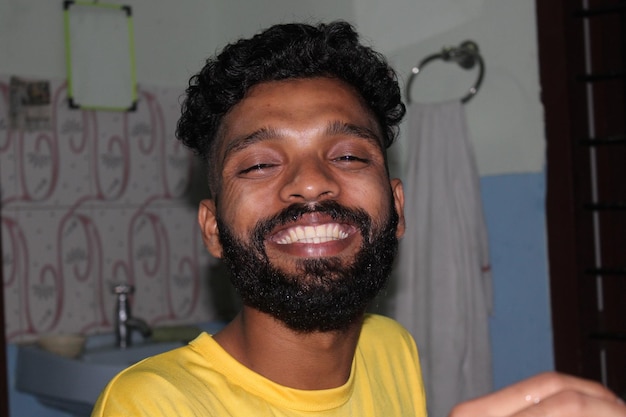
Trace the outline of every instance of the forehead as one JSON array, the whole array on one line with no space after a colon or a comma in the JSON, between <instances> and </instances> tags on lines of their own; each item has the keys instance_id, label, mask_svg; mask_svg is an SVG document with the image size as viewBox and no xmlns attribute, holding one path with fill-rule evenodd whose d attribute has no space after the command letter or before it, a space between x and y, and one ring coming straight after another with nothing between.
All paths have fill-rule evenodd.
<instances>
[{"instance_id":1,"label":"forehead","mask_svg":"<svg viewBox=\"0 0 626 417\"><path fill-rule=\"evenodd\" d=\"M293 129L294 131L312 129L321 124L344 123L371 131L378 138L383 150L381 130L374 115L357 91L350 85L340 80L332 78L320 77L266 82L255 85L247 92L246 96L225 115L218 135L220 160L225 151L233 142L250 135L260 129Z\"/></svg>"}]
</instances>

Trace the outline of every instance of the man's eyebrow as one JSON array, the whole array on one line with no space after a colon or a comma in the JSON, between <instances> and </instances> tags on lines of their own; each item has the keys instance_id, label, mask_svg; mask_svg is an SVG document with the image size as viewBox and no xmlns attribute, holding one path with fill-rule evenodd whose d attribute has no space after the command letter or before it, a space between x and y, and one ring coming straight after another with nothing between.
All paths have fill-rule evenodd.
<instances>
[{"instance_id":1,"label":"man's eyebrow","mask_svg":"<svg viewBox=\"0 0 626 417\"><path fill-rule=\"evenodd\" d=\"M339 121L334 121L329 124L325 132L330 135L345 135L354 136L368 140L381 147L383 142L379 134L373 130L367 127Z\"/></svg>"},{"instance_id":2,"label":"man's eyebrow","mask_svg":"<svg viewBox=\"0 0 626 417\"><path fill-rule=\"evenodd\" d=\"M271 128L261 128L249 134L238 137L228 143L224 150L223 156L222 160L226 160L230 154L240 151L250 146L255 143L270 139L279 137L283 135L277 129Z\"/></svg>"}]
</instances>

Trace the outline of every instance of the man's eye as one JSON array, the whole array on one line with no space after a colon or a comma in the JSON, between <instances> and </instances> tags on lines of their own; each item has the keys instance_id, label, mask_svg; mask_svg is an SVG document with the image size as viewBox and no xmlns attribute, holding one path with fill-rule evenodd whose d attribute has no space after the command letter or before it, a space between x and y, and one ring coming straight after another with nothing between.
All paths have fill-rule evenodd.
<instances>
[{"instance_id":1,"label":"man's eye","mask_svg":"<svg viewBox=\"0 0 626 417\"><path fill-rule=\"evenodd\" d=\"M343 162L361 162L366 163L369 161L366 159L362 158L352 155L344 155L335 159L336 161Z\"/></svg>"},{"instance_id":2,"label":"man's eye","mask_svg":"<svg viewBox=\"0 0 626 417\"><path fill-rule=\"evenodd\" d=\"M260 172L266 169L270 168L275 165L262 163L260 164L256 164L244 169L240 171L240 175L243 174L247 174L251 173Z\"/></svg>"}]
</instances>

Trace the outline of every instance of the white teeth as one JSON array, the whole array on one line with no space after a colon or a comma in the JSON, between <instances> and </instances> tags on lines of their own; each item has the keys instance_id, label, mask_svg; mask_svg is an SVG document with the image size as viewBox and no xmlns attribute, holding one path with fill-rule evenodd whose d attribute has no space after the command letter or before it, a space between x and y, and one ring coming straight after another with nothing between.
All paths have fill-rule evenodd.
<instances>
[{"instance_id":1,"label":"white teeth","mask_svg":"<svg viewBox=\"0 0 626 417\"><path fill-rule=\"evenodd\" d=\"M341 231L339 225L335 223L316 226L298 226L291 228L284 232L283 237L276 242L279 244L304 243L313 243L315 244L328 242L328 241L344 239L348 236L348 233Z\"/></svg>"}]
</instances>

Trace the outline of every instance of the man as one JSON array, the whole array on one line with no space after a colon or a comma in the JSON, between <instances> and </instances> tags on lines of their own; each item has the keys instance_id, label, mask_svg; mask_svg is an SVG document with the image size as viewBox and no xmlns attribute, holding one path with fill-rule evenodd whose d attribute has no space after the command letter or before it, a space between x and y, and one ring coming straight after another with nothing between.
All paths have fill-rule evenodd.
<instances>
[{"instance_id":1,"label":"man","mask_svg":"<svg viewBox=\"0 0 626 417\"><path fill-rule=\"evenodd\" d=\"M395 75L380 55L359 43L357 35L346 22L315 26L292 24L275 26L254 37L228 46L191 80L177 133L180 139L207 162L211 199L201 202L198 216L206 248L230 268L233 284L243 300L242 312L215 336L203 334L187 346L141 362L118 375L102 393L92 416L426 416L426 408L416 346L409 334L391 319L365 314L366 307L386 283L404 226L402 182L389 178L386 156L404 112ZM611 393L595 383L547 373L488 396L457 406L452 416L626 416L626 410Z\"/></svg>"}]
</instances>

